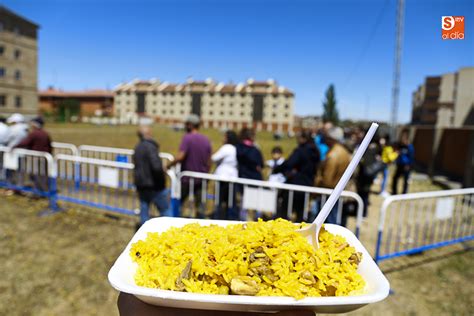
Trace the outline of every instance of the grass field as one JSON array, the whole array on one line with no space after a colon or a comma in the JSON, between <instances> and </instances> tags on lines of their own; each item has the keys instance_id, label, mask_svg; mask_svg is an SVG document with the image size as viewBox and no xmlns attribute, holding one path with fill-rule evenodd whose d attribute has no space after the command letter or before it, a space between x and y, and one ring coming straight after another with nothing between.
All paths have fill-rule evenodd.
<instances>
[{"instance_id":1,"label":"grass field","mask_svg":"<svg viewBox=\"0 0 474 316\"><path fill-rule=\"evenodd\" d=\"M136 126L125 125L113 126L96 126L88 124L48 124L47 129L51 134L53 141L71 143L77 145L81 145L85 144L90 145L106 146L126 148L133 148L138 141ZM175 131L169 127L153 125L153 135L160 145L161 151L176 154L178 150L181 138L184 132L180 131ZM259 132L256 141L261 149L265 159L270 159L270 155L271 149L275 146L281 146L285 154L290 154L296 145L295 139L291 139L285 138L278 141L274 140L272 133L266 132ZM201 132L210 138L212 143L213 151L215 151L222 145L223 133L215 129L202 129Z\"/></svg>"},{"instance_id":2,"label":"grass field","mask_svg":"<svg viewBox=\"0 0 474 316\"><path fill-rule=\"evenodd\" d=\"M66 211L45 217L37 217L38 213L46 207L45 201L38 201L16 196L7 197L1 196L0 210L2 215L0 223L0 256L2 276L0 280L0 315L118 315L116 307L117 292L110 287L107 280L107 273L116 258L134 233L135 220L125 216L111 217L98 210L81 208L74 205L66 205ZM394 294L382 302L357 311L352 315L470 315L473 309L474 286L471 281L474 277L472 266L474 255L467 245L457 245L426 252L420 255L401 258L382 263L381 267L389 280ZM81 124L69 125L56 124L47 126L54 140L63 142L132 148L136 141L135 128L130 126L100 127ZM368 219L364 221L362 229L362 240L370 252L374 249L378 213L383 199L373 194ZM154 132L164 151L175 153L178 147L181 134L164 127L155 127ZM272 146L280 144L288 154L295 144L293 139L274 141L270 133L261 133L257 139L267 159ZM420 191L440 189L426 181L417 181L412 190ZM219 146L221 135L218 131L204 130L212 140L215 149Z\"/></svg>"}]
</instances>

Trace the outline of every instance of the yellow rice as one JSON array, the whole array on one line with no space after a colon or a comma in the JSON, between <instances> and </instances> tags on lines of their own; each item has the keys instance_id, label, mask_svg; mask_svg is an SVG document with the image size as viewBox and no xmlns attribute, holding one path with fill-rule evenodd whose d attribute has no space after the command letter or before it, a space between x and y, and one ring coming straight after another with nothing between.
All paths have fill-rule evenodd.
<instances>
[{"instance_id":1,"label":"yellow rice","mask_svg":"<svg viewBox=\"0 0 474 316\"><path fill-rule=\"evenodd\" d=\"M230 283L233 278L247 276L254 280L258 287L258 296L289 296L299 299L309 296L344 296L359 294L366 284L363 279L357 272L357 263L353 261L355 249L347 244L345 238L330 233L322 229L319 237L320 247L317 251L308 243L306 239L294 231L299 227L286 220L279 219L272 221L261 221L232 225L225 227L215 225L205 226L190 224L180 228L172 228L162 233L149 233L146 239L133 244L130 251L131 259L138 264L135 276L135 283L140 286L170 290L182 290L195 293L218 294L232 294ZM261 256L268 258L267 262L272 279L254 272L260 261L251 262L250 255L263 250ZM182 279L183 288L177 288L177 280L191 260L191 271L188 278Z\"/></svg>"}]
</instances>

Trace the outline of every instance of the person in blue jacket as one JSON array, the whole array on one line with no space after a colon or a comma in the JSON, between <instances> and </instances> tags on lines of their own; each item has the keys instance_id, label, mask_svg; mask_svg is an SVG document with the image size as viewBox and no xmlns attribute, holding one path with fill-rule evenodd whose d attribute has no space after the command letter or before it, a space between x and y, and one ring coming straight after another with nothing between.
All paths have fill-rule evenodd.
<instances>
[{"instance_id":1,"label":"person in blue jacket","mask_svg":"<svg viewBox=\"0 0 474 316\"><path fill-rule=\"evenodd\" d=\"M400 141L398 145L398 157L396 161L396 171L393 177L392 182L392 194L397 194L397 190L399 178L403 175L403 194L408 193L408 184L409 176L413 166L414 160L414 154L415 152L414 147L409 141L409 134L408 130L403 130L401 136Z\"/></svg>"}]
</instances>

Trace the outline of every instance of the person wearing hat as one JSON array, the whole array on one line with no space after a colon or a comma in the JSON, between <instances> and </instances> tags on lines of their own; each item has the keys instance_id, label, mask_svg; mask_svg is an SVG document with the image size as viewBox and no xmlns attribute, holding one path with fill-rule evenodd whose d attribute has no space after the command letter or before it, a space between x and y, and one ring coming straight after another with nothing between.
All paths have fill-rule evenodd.
<instances>
[{"instance_id":1,"label":"person wearing hat","mask_svg":"<svg viewBox=\"0 0 474 316\"><path fill-rule=\"evenodd\" d=\"M30 121L31 130L27 137L13 148L22 148L37 151L46 152L51 154L52 150L51 139L49 135L44 129L44 120L40 117L36 117ZM35 188L39 191L44 192L48 192L48 184L47 161L39 166L43 170L39 170L38 174L31 175L31 180L33 181Z\"/></svg>"},{"instance_id":2,"label":"person wearing hat","mask_svg":"<svg viewBox=\"0 0 474 316\"><path fill-rule=\"evenodd\" d=\"M342 144L344 137L343 129L339 127L332 127L327 130L325 137L325 141L329 148L325 159L322 165L321 176L317 182L317 186L332 189L333 190L349 164L351 159L351 155L347 149ZM338 207L337 202L332 211L329 215L326 221L328 223L337 223L337 211Z\"/></svg>"},{"instance_id":3,"label":"person wearing hat","mask_svg":"<svg viewBox=\"0 0 474 316\"><path fill-rule=\"evenodd\" d=\"M185 127L186 133L183 137L180 145L178 154L176 155L175 160L168 165L169 168L179 163L181 164L181 171L190 171L202 173L208 173L211 165L211 157L212 149L211 144L208 138L199 132L200 122L200 118L195 114L190 114L185 121ZM200 218L204 218L204 210L201 201L202 184L200 179L194 179L193 183L194 205L198 212L197 216ZM187 177L183 177L181 185L181 203L185 202L190 193L190 179Z\"/></svg>"},{"instance_id":4,"label":"person wearing hat","mask_svg":"<svg viewBox=\"0 0 474 316\"><path fill-rule=\"evenodd\" d=\"M19 143L12 147L19 148L23 148L31 150L52 153L51 139L48 133L44 129L44 120L40 117L36 117L30 121L31 130L27 137L25 138Z\"/></svg>"},{"instance_id":5,"label":"person wearing hat","mask_svg":"<svg viewBox=\"0 0 474 316\"><path fill-rule=\"evenodd\" d=\"M7 119L7 123L10 124L8 138L6 142L6 147L12 148L19 144L23 140L27 137L28 133L28 126L25 122L25 118L20 113L14 113Z\"/></svg>"}]
</instances>

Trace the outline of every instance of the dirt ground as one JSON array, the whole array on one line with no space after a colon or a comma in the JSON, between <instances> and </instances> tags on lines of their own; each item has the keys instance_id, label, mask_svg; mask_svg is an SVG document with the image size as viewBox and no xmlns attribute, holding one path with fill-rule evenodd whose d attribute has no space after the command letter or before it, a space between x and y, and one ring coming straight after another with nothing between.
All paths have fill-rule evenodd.
<instances>
[{"instance_id":1,"label":"dirt ground","mask_svg":"<svg viewBox=\"0 0 474 316\"><path fill-rule=\"evenodd\" d=\"M0 315L117 315L116 302L118 293L107 282L107 272L134 233L136 218L109 216L97 209L82 209L74 205L61 204L66 210L53 215L39 217L39 213L46 208L46 202L15 196L6 197L0 195L0 213L2 217L0 224L0 270L3 276L0 280ZM389 280L393 293L384 301L361 309L350 315L472 315L474 293L472 264L474 257L472 243L452 246L426 252L420 255L390 260L381 264L381 268ZM85 144L132 148L136 140L135 130L132 126L116 127L93 127L81 124L73 126L58 124L48 126L54 140L73 143L77 145ZM375 246L376 230L382 198L374 193L371 197L368 219L364 220L361 232L361 240L372 255ZM162 150L174 153L177 149L179 133L163 127L155 127L154 133L162 145ZM294 146L294 140L274 141L270 133L261 133L257 138L267 159L272 146L279 144L287 155ZM411 192L441 189L419 175L413 177ZM215 149L219 145L221 136L217 130L204 131L212 139Z\"/></svg>"},{"instance_id":2,"label":"dirt ground","mask_svg":"<svg viewBox=\"0 0 474 316\"><path fill-rule=\"evenodd\" d=\"M1 209L2 217L0 224L0 256L3 277L0 281L0 315L117 315L116 304L117 292L108 284L107 274L113 262L133 235L135 220L126 217L112 218L97 210L82 210L75 207L68 207L66 211L52 215L41 217L37 214L46 207L45 201L37 202L24 197L2 197ZM458 245L430 251L422 255L393 260L382 264L382 268L390 282L394 294L384 301L361 309L352 315L433 315L437 314L468 315L473 309L474 286L472 287L474 254L466 245Z\"/></svg>"}]
</instances>

